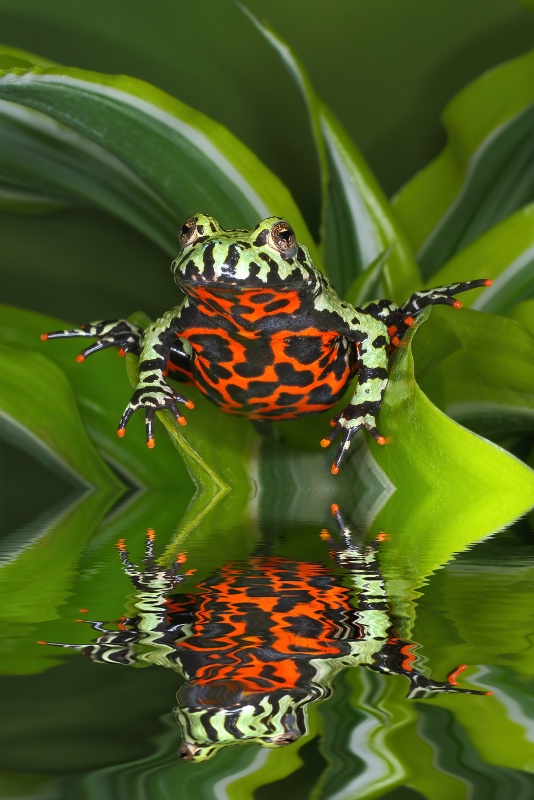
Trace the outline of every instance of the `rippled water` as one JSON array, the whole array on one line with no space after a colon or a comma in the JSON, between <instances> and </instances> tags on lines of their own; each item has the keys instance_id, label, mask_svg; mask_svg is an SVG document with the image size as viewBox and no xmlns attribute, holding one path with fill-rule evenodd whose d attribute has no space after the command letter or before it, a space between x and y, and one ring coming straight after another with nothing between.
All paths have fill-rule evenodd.
<instances>
[{"instance_id":1,"label":"rippled water","mask_svg":"<svg viewBox=\"0 0 534 800\"><path fill-rule=\"evenodd\" d=\"M528 520L469 544L468 530L448 529L430 518L425 530L413 531L391 516L387 530L364 519L361 506L333 508L321 498L300 505L263 494L246 514L228 497L209 509L170 496L130 495L119 500L96 493L65 498L2 537L0 583L2 601L0 779L1 798L117 798L163 800L169 798L407 798L526 798L534 798L534 541Z\"/></svg>"}]
</instances>

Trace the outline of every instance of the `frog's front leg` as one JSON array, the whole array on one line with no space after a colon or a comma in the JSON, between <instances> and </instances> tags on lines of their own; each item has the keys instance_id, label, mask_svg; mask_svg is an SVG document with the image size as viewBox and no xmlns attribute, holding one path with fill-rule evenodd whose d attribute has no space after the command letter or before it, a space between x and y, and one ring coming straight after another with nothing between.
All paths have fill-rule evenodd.
<instances>
[{"instance_id":1,"label":"frog's front leg","mask_svg":"<svg viewBox=\"0 0 534 800\"><path fill-rule=\"evenodd\" d=\"M358 430L366 428L379 444L385 444L386 440L377 427L377 419L388 380L388 349L389 341L388 330L384 323L360 311L361 320L357 330L345 335L357 342L358 352L357 386L348 406L332 420L333 427L330 433L321 442L322 447L327 447L341 433L341 443L331 468L332 474L337 474L348 453L351 442Z\"/></svg>"},{"instance_id":2,"label":"frog's front leg","mask_svg":"<svg viewBox=\"0 0 534 800\"><path fill-rule=\"evenodd\" d=\"M414 293L404 304L401 309L403 314L409 318L414 317L424 308L429 305L444 304L449 305L455 308L462 308L462 303L454 297L454 295L478 288L491 286L493 282L491 279L476 279L437 287L427 290L422 290Z\"/></svg>"},{"instance_id":3,"label":"frog's front leg","mask_svg":"<svg viewBox=\"0 0 534 800\"><path fill-rule=\"evenodd\" d=\"M119 347L121 355L130 352L139 355L144 331L138 326L124 319L117 320L107 320L91 322L74 329L66 329L42 334L40 338L45 341L62 338L97 338L96 342L83 350L76 358L77 362L82 362L90 355L98 351L111 347Z\"/></svg>"},{"instance_id":4,"label":"frog's front leg","mask_svg":"<svg viewBox=\"0 0 534 800\"><path fill-rule=\"evenodd\" d=\"M142 347L140 355L138 383L130 401L121 418L118 429L118 436L124 436L127 424L134 412L141 408L145 410L146 439L148 447L154 447L154 418L156 411L167 409L171 411L180 425L186 425L186 420L178 408L178 402L190 409L194 407L192 401L169 386L165 379L171 346L180 330L180 306L167 313L153 323L144 331Z\"/></svg>"}]
</instances>

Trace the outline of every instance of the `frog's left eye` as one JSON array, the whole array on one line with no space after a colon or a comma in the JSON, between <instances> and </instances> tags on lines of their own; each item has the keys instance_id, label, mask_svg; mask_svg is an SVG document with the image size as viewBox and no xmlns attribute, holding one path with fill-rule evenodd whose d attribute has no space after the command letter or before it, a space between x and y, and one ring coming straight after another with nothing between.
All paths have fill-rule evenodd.
<instances>
[{"instance_id":1,"label":"frog's left eye","mask_svg":"<svg viewBox=\"0 0 534 800\"><path fill-rule=\"evenodd\" d=\"M181 227L179 237L181 246L184 247L193 243L198 238L201 233L199 230L197 223L197 219L194 217L185 221Z\"/></svg>"},{"instance_id":2,"label":"frog's left eye","mask_svg":"<svg viewBox=\"0 0 534 800\"><path fill-rule=\"evenodd\" d=\"M293 258L297 252L298 246L295 234L293 230L286 221L281 220L275 223L270 229L269 236L271 246L278 250L282 257L286 259Z\"/></svg>"}]
</instances>

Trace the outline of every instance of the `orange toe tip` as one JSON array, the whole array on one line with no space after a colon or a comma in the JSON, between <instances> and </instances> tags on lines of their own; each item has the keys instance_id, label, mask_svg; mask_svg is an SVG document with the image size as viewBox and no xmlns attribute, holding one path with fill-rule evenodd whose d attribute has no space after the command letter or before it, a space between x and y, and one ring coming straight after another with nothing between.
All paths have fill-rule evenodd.
<instances>
[{"instance_id":1,"label":"orange toe tip","mask_svg":"<svg viewBox=\"0 0 534 800\"><path fill-rule=\"evenodd\" d=\"M84 356L81 354L80 354L76 356L75 360L79 363L83 363L85 360L85 356Z\"/></svg>"},{"instance_id":2,"label":"orange toe tip","mask_svg":"<svg viewBox=\"0 0 534 800\"><path fill-rule=\"evenodd\" d=\"M391 537L388 533L384 532L379 532L375 538L376 541L381 542L386 541L390 541Z\"/></svg>"},{"instance_id":3,"label":"orange toe tip","mask_svg":"<svg viewBox=\"0 0 534 800\"><path fill-rule=\"evenodd\" d=\"M457 309L463 308L462 307L462 302L458 300L455 300L453 304L453 307Z\"/></svg>"},{"instance_id":4,"label":"orange toe tip","mask_svg":"<svg viewBox=\"0 0 534 800\"><path fill-rule=\"evenodd\" d=\"M493 285L494 281L491 279L487 279L484 281L484 285L488 287Z\"/></svg>"},{"instance_id":5,"label":"orange toe tip","mask_svg":"<svg viewBox=\"0 0 534 800\"><path fill-rule=\"evenodd\" d=\"M320 533L319 535L321 539L326 540L327 540L331 537L330 536L329 532L325 529L323 529Z\"/></svg>"},{"instance_id":6,"label":"orange toe tip","mask_svg":"<svg viewBox=\"0 0 534 800\"><path fill-rule=\"evenodd\" d=\"M336 504L332 504L330 509L332 514L334 515L338 513L339 511L340 510L338 505Z\"/></svg>"},{"instance_id":7,"label":"orange toe tip","mask_svg":"<svg viewBox=\"0 0 534 800\"><path fill-rule=\"evenodd\" d=\"M47 341L48 339L49 338L47 333L43 333L40 335L40 339L43 341Z\"/></svg>"},{"instance_id":8,"label":"orange toe tip","mask_svg":"<svg viewBox=\"0 0 534 800\"><path fill-rule=\"evenodd\" d=\"M336 427L337 424L336 420L332 419L329 422L330 427Z\"/></svg>"},{"instance_id":9,"label":"orange toe tip","mask_svg":"<svg viewBox=\"0 0 534 800\"><path fill-rule=\"evenodd\" d=\"M44 645L48 643L46 642L41 640L37 640L37 642L36 643L40 645Z\"/></svg>"},{"instance_id":10,"label":"orange toe tip","mask_svg":"<svg viewBox=\"0 0 534 800\"><path fill-rule=\"evenodd\" d=\"M386 444L388 440L383 436L379 436L376 440L376 442L380 445L384 445Z\"/></svg>"},{"instance_id":11,"label":"orange toe tip","mask_svg":"<svg viewBox=\"0 0 534 800\"><path fill-rule=\"evenodd\" d=\"M333 475L337 475L339 472L340 470L341 469L334 464L333 464L331 468L331 472Z\"/></svg>"},{"instance_id":12,"label":"orange toe tip","mask_svg":"<svg viewBox=\"0 0 534 800\"><path fill-rule=\"evenodd\" d=\"M492 691L488 691L484 693L486 697L487 696L493 696L494 693Z\"/></svg>"},{"instance_id":13,"label":"orange toe tip","mask_svg":"<svg viewBox=\"0 0 534 800\"><path fill-rule=\"evenodd\" d=\"M320 441L320 445L324 448L328 447L331 443L330 439L324 438Z\"/></svg>"},{"instance_id":14,"label":"orange toe tip","mask_svg":"<svg viewBox=\"0 0 534 800\"><path fill-rule=\"evenodd\" d=\"M126 355L126 350L125 352L124 348L120 348L118 352L118 353L120 357L125 357Z\"/></svg>"},{"instance_id":15,"label":"orange toe tip","mask_svg":"<svg viewBox=\"0 0 534 800\"><path fill-rule=\"evenodd\" d=\"M189 400L184 404L186 408L191 409L195 408L194 407L194 403L191 401Z\"/></svg>"},{"instance_id":16,"label":"orange toe tip","mask_svg":"<svg viewBox=\"0 0 534 800\"><path fill-rule=\"evenodd\" d=\"M120 428L117 430L117 434L119 438L123 438L125 435L125 428Z\"/></svg>"},{"instance_id":17,"label":"orange toe tip","mask_svg":"<svg viewBox=\"0 0 534 800\"><path fill-rule=\"evenodd\" d=\"M155 446L155 440L153 437L147 440L147 446L149 449L153 449Z\"/></svg>"},{"instance_id":18,"label":"orange toe tip","mask_svg":"<svg viewBox=\"0 0 534 800\"><path fill-rule=\"evenodd\" d=\"M187 424L187 421L185 417L181 416L177 416L176 419L179 425L184 426Z\"/></svg>"},{"instance_id":19,"label":"orange toe tip","mask_svg":"<svg viewBox=\"0 0 534 800\"><path fill-rule=\"evenodd\" d=\"M155 530L151 528L149 528L146 535L148 539L153 540L155 539L156 535Z\"/></svg>"}]
</instances>

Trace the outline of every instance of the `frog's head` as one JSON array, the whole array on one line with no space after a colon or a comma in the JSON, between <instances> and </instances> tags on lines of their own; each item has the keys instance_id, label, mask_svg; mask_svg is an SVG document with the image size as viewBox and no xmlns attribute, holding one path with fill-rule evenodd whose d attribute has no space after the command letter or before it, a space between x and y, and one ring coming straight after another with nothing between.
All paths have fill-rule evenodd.
<instances>
[{"instance_id":1,"label":"frog's head","mask_svg":"<svg viewBox=\"0 0 534 800\"><path fill-rule=\"evenodd\" d=\"M190 761L203 761L209 759L222 748L234 744L256 743L269 748L281 747L292 743L307 733L306 705L322 694L313 685L300 689L293 689L289 692L282 690L276 690L265 693L244 691L237 681L219 680L202 685L191 682L185 685L178 694L179 705L174 711L183 734L183 741L179 751L180 758Z\"/></svg>"},{"instance_id":2,"label":"frog's head","mask_svg":"<svg viewBox=\"0 0 534 800\"><path fill-rule=\"evenodd\" d=\"M197 286L207 286L225 291L232 291L285 284L294 288L295 284L308 284L315 281L317 272L305 247L299 244L291 226L282 218L270 217L259 223L252 231L223 229L213 217L203 214L196 214L182 225L180 232L181 253L173 263L171 268L177 283L186 293L194 294Z\"/></svg>"}]
</instances>

